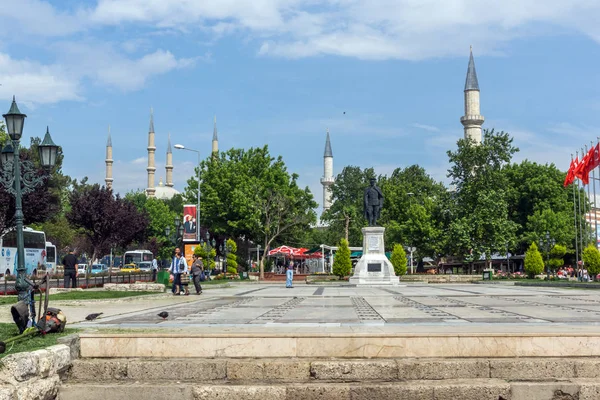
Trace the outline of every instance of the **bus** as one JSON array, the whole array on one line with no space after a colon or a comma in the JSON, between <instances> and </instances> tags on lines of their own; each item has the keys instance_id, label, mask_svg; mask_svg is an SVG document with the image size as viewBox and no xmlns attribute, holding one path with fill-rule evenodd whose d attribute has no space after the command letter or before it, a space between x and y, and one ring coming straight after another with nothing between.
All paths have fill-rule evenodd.
<instances>
[{"instance_id":1,"label":"bus","mask_svg":"<svg viewBox=\"0 0 600 400\"><path fill-rule=\"evenodd\" d=\"M140 262L149 261L151 262L153 259L153 255L151 251L145 250L133 250L131 251L126 251L123 257L123 267L130 264L139 264Z\"/></svg>"},{"instance_id":2,"label":"bus","mask_svg":"<svg viewBox=\"0 0 600 400\"><path fill-rule=\"evenodd\" d=\"M56 272L57 260L56 246L54 245L50 242L46 242L46 270L49 272Z\"/></svg>"},{"instance_id":3,"label":"bus","mask_svg":"<svg viewBox=\"0 0 600 400\"><path fill-rule=\"evenodd\" d=\"M46 248L46 240L45 233L41 231L36 231L30 228L24 228L23 232L26 275L36 274L40 270L45 270L46 258L47 251ZM12 275L16 274L17 266L17 251L16 230L11 230L0 237L0 273L7 275Z\"/></svg>"}]
</instances>

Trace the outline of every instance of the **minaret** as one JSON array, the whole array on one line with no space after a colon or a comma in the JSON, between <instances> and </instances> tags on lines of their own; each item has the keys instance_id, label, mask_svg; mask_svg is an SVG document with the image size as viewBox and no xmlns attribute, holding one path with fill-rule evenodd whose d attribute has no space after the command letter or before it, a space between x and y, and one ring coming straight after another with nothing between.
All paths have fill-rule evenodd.
<instances>
[{"instance_id":1,"label":"minaret","mask_svg":"<svg viewBox=\"0 0 600 400\"><path fill-rule=\"evenodd\" d=\"M215 115L214 120L213 136L212 141L212 152L213 154L218 153L218 137L217 130L216 117Z\"/></svg>"},{"instance_id":2,"label":"minaret","mask_svg":"<svg viewBox=\"0 0 600 400\"><path fill-rule=\"evenodd\" d=\"M168 144L166 158L166 182L165 186L168 187L173 187L173 169L172 150L170 137L169 133L168 140Z\"/></svg>"},{"instance_id":3,"label":"minaret","mask_svg":"<svg viewBox=\"0 0 600 400\"><path fill-rule=\"evenodd\" d=\"M111 189L113 180L112 173L112 166L113 162L112 153L113 153L112 148L112 144L110 130L110 124L108 127L108 137L106 147L106 160L105 158L106 171L105 184L106 188Z\"/></svg>"},{"instance_id":4,"label":"minaret","mask_svg":"<svg viewBox=\"0 0 600 400\"><path fill-rule=\"evenodd\" d=\"M155 149L156 151L155 142L154 124L153 117L153 110L151 107L150 123L148 137L148 145L147 149L148 153L148 165L147 169L148 179L148 183L146 193L148 197L155 197Z\"/></svg>"},{"instance_id":5,"label":"minaret","mask_svg":"<svg viewBox=\"0 0 600 400\"><path fill-rule=\"evenodd\" d=\"M321 183L323 186L323 212L327 211L331 206L331 190L330 186L334 183L333 168L333 157L330 140L329 130L327 129L326 141L324 155L324 174L321 179Z\"/></svg>"},{"instance_id":6,"label":"minaret","mask_svg":"<svg viewBox=\"0 0 600 400\"><path fill-rule=\"evenodd\" d=\"M470 55L464 92L465 110L465 115L461 118L461 122L464 127L464 133L465 139L470 138L478 144L481 143L482 135L482 129L481 127L484 122L484 117L480 113L480 91L477 78L472 50L472 46L470 50Z\"/></svg>"}]
</instances>

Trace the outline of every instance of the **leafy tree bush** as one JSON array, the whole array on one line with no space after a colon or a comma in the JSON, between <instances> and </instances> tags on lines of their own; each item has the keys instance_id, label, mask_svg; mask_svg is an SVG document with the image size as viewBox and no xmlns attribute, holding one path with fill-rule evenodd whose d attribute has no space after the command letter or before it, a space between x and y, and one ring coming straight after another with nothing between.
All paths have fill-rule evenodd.
<instances>
[{"instance_id":1,"label":"leafy tree bush","mask_svg":"<svg viewBox=\"0 0 600 400\"><path fill-rule=\"evenodd\" d=\"M350 253L348 241L344 239L341 239L338 249L335 255L333 266L333 274L334 274L342 278L349 275L351 271L352 266L350 257Z\"/></svg>"},{"instance_id":2,"label":"leafy tree bush","mask_svg":"<svg viewBox=\"0 0 600 400\"><path fill-rule=\"evenodd\" d=\"M550 251L550 258L548 264L551 269L558 269L564 265L564 261L563 257L565 256L567 250L566 246L561 245L557 243Z\"/></svg>"},{"instance_id":3,"label":"leafy tree bush","mask_svg":"<svg viewBox=\"0 0 600 400\"><path fill-rule=\"evenodd\" d=\"M227 255L227 272L234 274L238 272L237 269L238 265L236 251L237 253L237 245L233 239L227 239L226 246L228 250Z\"/></svg>"},{"instance_id":4,"label":"leafy tree bush","mask_svg":"<svg viewBox=\"0 0 600 400\"><path fill-rule=\"evenodd\" d=\"M528 249L525 256L524 263L525 272L531 277L542 273L544 269L544 265L542 257L535 242L532 242L531 246Z\"/></svg>"},{"instance_id":5,"label":"leafy tree bush","mask_svg":"<svg viewBox=\"0 0 600 400\"><path fill-rule=\"evenodd\" d=\"M408 262L405 251L402 245L398 244L395 244L392 251L391 260L390 260L394 268L394 271L397 276L402 276L406 274L407 268L407 262Z\"/></svg>"},{"instance_id":6,"label":"leafy tree bush","mask_svg":"<svg viewBox=\"0 0 600 400\"><path fill-rule=\"evenodd\" d=\"M596 276L600 271L600 252L594 245L590 244L584 249L582 258L583 258L584 265L588 272L590 276Z\"/></svg>"}]
</instances>

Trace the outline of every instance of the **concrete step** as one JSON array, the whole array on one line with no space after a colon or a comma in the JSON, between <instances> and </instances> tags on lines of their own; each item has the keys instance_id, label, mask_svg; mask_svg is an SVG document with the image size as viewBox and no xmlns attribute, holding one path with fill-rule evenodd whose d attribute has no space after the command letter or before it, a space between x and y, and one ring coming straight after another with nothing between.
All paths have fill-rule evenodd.
<instances>
[{"instance_id":1,"label":"concrete step","mask_svg":"<svg viewBox=\"0 0 600 400\"><path fill-rule=\"evenodd\" d=\"M581 380L553 382L512 382L496 379L448 380L440 381L418 381L391 383L321 383L299 384L227 384L180 383L166 379L164 383L122 383L110 385L98 383L71 383L63 385L59 391L58 400L102 400L106 399L117 400L212 400L216 399L225 400L241 399L246 400L311 400L315 399L350 400L396 399L401 400L596 400L600 398L600 381Z\"/></svg>"},{"instance_id":2,"label":"concrete step","mask_svg":"<svg viewBox=\"0 0 600 400\"><path fill-rule=\"evenodd\" d=\"M525 333L471 333L445 333L427 334L361 331L340 333L325 331L314 332L288 331L280 333L270 332L245 332L242 328L235 332L216 332L211 328L213 332L203 333L182 332L178 333L115 333L93 332L80 334L80 357L88 358L149 357L171 359L175 353L178 357L231 358L390 358L408 357L421 358L469 357L476 358L499 357L600 357L600 333L563 333L531 332ZM577 345L561 345L565 343Z\"/></svg>"},{"instance_id":3,"label":"concrete step","mask_svg":"<svg viewBox=\"0 0 600 400\"><path fill-rule=\"evenodd\" d=\"M499 379L513 381L534 381L576 379L600 379L600 358L500 358L394 359L279 359L220 359L190 358L172 359L125 358L121 359L76 359L67 375L68 382L148 382L165 381L223 383L256 382L267 383L364 382L436 381L454 379Z\"/></svg>"}]
</instances>

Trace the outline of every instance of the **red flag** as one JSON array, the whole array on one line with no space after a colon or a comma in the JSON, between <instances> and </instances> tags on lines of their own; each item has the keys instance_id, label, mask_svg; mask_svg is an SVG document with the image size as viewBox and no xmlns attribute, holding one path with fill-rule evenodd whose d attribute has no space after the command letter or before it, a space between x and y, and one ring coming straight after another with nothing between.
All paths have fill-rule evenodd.
<instances>
[{"instance_id":1,"label":"red flag","mask_svg":"<svg viewBox=\"0 0 600 400\"><path fill-rule=\"evenodd\" d=\"M587 167L589 163L589 151L582 159L577 166L575 170L575 176L580 179L583 183L586 186L589 182L589 171L587 171Z\"/></svg>"},{"instance_id":2,"label":"red flag","mask_svg":"<svg viewBox=\"0 0 600 400\"><path fill-rule=\"evenodd\" d=\"M566 187L571 184L573 183L575 176L575 169L577 168L578 162L578 158L574 158L576 159L572 159L564 182L564 187Z\"/></svg>"},{"instance_id":3,"label":"red flag","mask_svg":"<svg viewBox=\"0 0 600 400\"><path fill-rule=\"evenodd\" d=\"M593 147L592 147L588 153L588 164L586 167L586 172L587 174L600 165L600 143Z\"/></svg>"}]
</instances>

